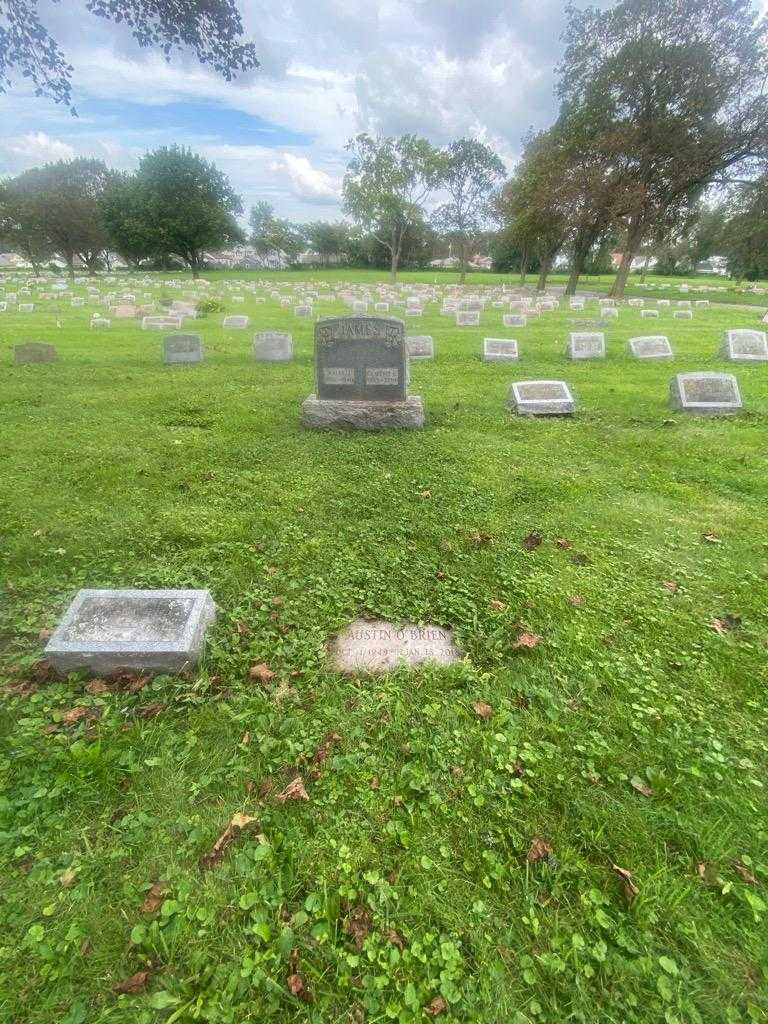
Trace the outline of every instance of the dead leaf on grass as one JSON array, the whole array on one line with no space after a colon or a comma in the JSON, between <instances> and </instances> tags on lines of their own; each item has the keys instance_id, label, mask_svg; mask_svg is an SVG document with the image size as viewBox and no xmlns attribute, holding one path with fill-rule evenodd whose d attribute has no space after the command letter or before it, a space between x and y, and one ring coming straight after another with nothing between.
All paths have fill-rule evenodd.
<instances>
[{"instance_id":1,"label":"dead leaf on grass","mask_svg":"<svg viewBox=\"0 0 768 1024\"><path fill-rule=\"evenodd\" d=\"M652 790L648 784L643 779L638 776L634 776L631 780L631 786L639 793L645 797L652 797Z\"/></svg>"},{"instance_id":2,"label":"dead leaf on grass","mask_svg":"<svg viewBox=\"0 0 768 1024\"><path fill-rule=\"evenodd\" d=\"M557 538L555 541L555 545L562 550L567 550L573 547L573 542L566 538Z\"/></svg>"},{"instance_id":3,"label":"dead leaf on grass","mask_svg":"<svg viewBox=\"0 0 768 1024\"><path fill-rule=\"evenodd\" d=\"M482 546L493 545L494 539L492 535L486 532L480 531L471 534L470 539L473 544L478 547Z\"/></svg>"},{"instance_id":4,"label":"dead leaf on grass","mask_svg":"<svg viewBox=\"0 0 768 1024\"><path fill-rule=\"evenodd\" d=\"M145 971L141 971L117 983L113 987L113 992L120 994L137 994L143 992L146 988L149 978L149 972Z\"/></svg>"},{"instance_id":5,"label":"dead leaf on grass","mask_svg":"<svg viewBox=\"0 0 768 1024\"><path fill-rule=\"evenodd\" d=\"M488 719L493 715L493 710L492 706L484 702L474 702L472 706L477 716L484 720Z\"/></svg>"},{"instance_id":6,"label":"dead leaf on grass","mask_svg":"<svg viewBox=\"0 0 768 1024\"><path fill-rule=\"evenodd\" d=\"M710 531L705 533L702 538L704 542L712 544L721 544L722 541L714 532Z\"/></svg>"},{"instance_id":7,"label":"dead leaf on grass","mask_svg":"<svg viewBox=\"0 0 768 1024\"><path fill-rule=\"evenodd\" d=\"M543 538L540 532L536 530L534 530L527 535L522 541L522 545L525 550L531 551L541 545Z\"/></svg>"},{"instance_id":8,"label":"dead leaf on grass","mask_svg":"<svg viewBox=\"0 0 768 1024\"><path fill-rule=\"evenodd\" d=\"M424 1013L430 1016L435 1017L448 1010L448 1002L440 995L434 997L426 1007L424 1007Z\"/></svg>"},{"instance_id":9,"label":"dead leaf on grass","mask_svg":"<svg viewBox=\"0 0 768 1024\"><path fill-rule=\"evenodd\" d=\"M531 649L536 647L542 639L541 636L531 632L526 631L522 631L512 645L514 649Z\"/></svg>"},{"instance_id":10,"label":"dead leaf on grass","mask_svg":"<svg viewBox=\"0 0 768 1024\"><path fill-rule=\"evenodd\" d=\"M224 854L233 841L247 828L257 820L253 817L237 813L232 818L223 832L215 842L210 852L201 859L201 868L208 869L218 864L223 858Z\"/></svg>"},{"instance_id":11,"label":"dead leaf on grass","mask_svg":"<svg viewBox=\"0 0 768 1024\"><path fill-rule=\"evenodd\" d=\"M264 663L259 663L252 666L249 671L249 678L262 683L266 683L273 679L276 674Z\"/></svg>"},{"instance_id":12,"label":"dead leaf on grass","mask_svg":"<svg viewBox=\"0 0 768 1024\"><path fill-rule=\"evenodd\" d=\"M82 706L75 706L64 713L61 720L64 725L74 725L84 720L93 721L98 720L101 716L101 711L97 708Z\"/></svg>"},{"instance_id":13,"label":"dead leaf on grass","mask_svg":"<svg viewBox=\"0 0 768 1024\"><path fill-rule=\"evenodd\" d=\"M136 714L142 718L149 718L154 717L166 708L162 702L153 702L151 703L144 704L136 708Z\"/></svg>"},{"instance_id":14,"label":"dead leaf on grass","mask_svg":"<svg viewBox=\"0 0 768 1024\"><path fill-rule=\"evenodd\" d=\"M108 684L103 679L94 679L85 684L84 690L85 693L96 696L109 692L110 688Z\"/></svg>"},{"instance_id":15,"label":"dead leaf on grass","mask_svg":"<svg viewBox=\"0 0 768 1024\"><path fill-rule=\"evenodd\" d=\"M708 887L719 887L719 879L716 865L706 862L697 862L697 874L700 880Z\"/></svg>"},{"instance_id":16,"label":"dead leaf on grass","mask_svg":"<svg viewBox=\"0 0 768 1024\"><path fill-rule=\"evenodd\" d=\"M728 614L720 618L713 618L708 624L718 635L723 636L739 627L741 623L741 617Z\"/></svg>"},{"instance_id":17,"label":"dead leaf on grass","mask_svg":"<svg viewBox=\"0 0 768 1024\"><path fill-rule=\"evenodd\" d=\"M402 951L405 947L405 942L401 935L394 929L391 928L386 931L386 936L388 941Z\"/></svg>"},{"instance_id":18,"label":"dead leaf on grass","mask_svg":"<svg viewBox=\"0 0 768 1024\"><path fill-rule=\"evenodd\" d=\"M586 603L584 598L579 595L571 595L568 599L568 603L573 607L583 607Z\"/></svg>"},{"instance_id":19,"label":"dead leaf on grass","mask_svg":"<svg viewBox=\"0 0 768 1024\"><path fill-rule=\"evenodd\" d=\"M661 586L669 592L671 593L675 593L679 590L679 585L676 581L672 580L665 580L667 581L662 581Z\"/></svg>"},{"instance_id":20,"label":"dead leaf on grass","mask_svg":"<svg viewBox=\"0 0 768 1024\"><path fill-rule=\"evenodd\" d=\"M490 609L494 611L504 611L507 607L505 603L497 599L492 599L489 604Z\"/></svg>"},{"instance_id":21,"label":"dead leaf on grass","mask_svg":"<svg viewBox=\"0 0 768 1024\"><path fill-rule=\"evenodd\" d=\"M163 881L157 881L151 886L139 908L140 912L148 914L157 912L164 900L165 895L169 892L169 887L167 883Z\"/></svg>"},{"instance_id":22,"label":"dead leaf on grass","mask_svg":"<svg viewBox=\"0 0 768 1024\"><path fill-rule=\"evenodd\" d=\"M630 905L639 893L639 888L635 883L631 872L627 869L622 868L615 864L611 864L612 869L623 882L624 895L627 902Z\"/></svg>"},{"instance_id":23,"label":"dead leaf on grass","mask_svg":"<svg viewBox=\"0 0 768 1024\"><path fill-rule=\"evenodd\" d=\"M361 906L356 906L351 909L344 922L344 930L352 937L357 949L361 950L367 937L371 931L372 923L371 915L365 907Z\"/></svg>"},{"instance_id":24,"label":"dead leaf on grass","mask_svg":"<svg viewBox=\"0 0 768 1024\"><path fill-rule=\"evenodd\" d=\"M746 866L739 862L734 862L734 869L739 876L745 883L752 884L757 884L757 879L751 871Z\"/></svg>"},{"instance_id":25,"label":"dead leaf on grass","mask_svg":"<svg viewBox=\"0 0 768 1024\"><path fill-rule=\"evenodd\" d=\"M585 566L591 563L591 559L587 554L583 553L576 553L570 556L570 561L577 566Z\"/></svg>"},{"instance_id":26,"label":"dead leaf on grass","mask_svg":"<svg viewBox=\"0 0 768 1024\"><path fill-rule=\"evenodd\" d=\"M525 859L529 862L536 862L548 858L553 852L551 845L543 839L539 837L535 837L531 843Z\"/></svg>"},{"instance_id":27,"label":"dead leaf on grass","mask_svg":"<svg viewBox=\"0 0 768 1024\"><path fill-rule=\"evenodd\" d=\"M309 797L306 790L301 776L297 775L276 797L278 801L283 803L290 800L303 800L308 801Z\"/></svg>"}]
</instances>

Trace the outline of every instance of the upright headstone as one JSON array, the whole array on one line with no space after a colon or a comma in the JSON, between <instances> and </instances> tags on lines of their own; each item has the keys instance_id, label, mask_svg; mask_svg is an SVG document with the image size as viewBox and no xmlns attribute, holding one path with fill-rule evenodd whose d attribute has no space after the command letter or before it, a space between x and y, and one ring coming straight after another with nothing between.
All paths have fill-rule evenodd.
<instances>
[{"instance_id":1,"label":"upright headstone","mask_svg":"<svg viewBox=\"0 0 768 1024\"><path fill-rule=\"evenodd\" d=\"M599 312L601 319L617 319L619 315L619 311L616 307L610 306L601 306Z\"/></svg>"},{"instance_id":2,"label":"upright headstone","mask_svg":"<svg viewBox=\"0 0 768 1024\"><path fill-rule=\"evenodd\" d=\"M336 429L382 430L392 428L418 429L424 425L424 412L421 397L407 395L408 357L403 322L397 319L362 316L325 318L315 325L315 365L316 391L306 399L302 406L302 423L309 429Z\"/></svg>"},{"instance_id":3,"label":"upright headstone","mask_svg":"<svg viewBox=\"0 0 768 1024\"><path fill-rule=\"evenodd\" d=\"M256 361L271 362L286 362L291 360L293 356L293 342L291 334L285 332L271 331L256 333L253 340L253 354Z\"/></svg>"},{"instance_id":4,"label":"upright headstone","mask_svg":"<svg viewBox=\"0 0 768 1024\"><path fill-rule=\"evenodd\" d=\"M628 346L631 354L637 359L671 359L675 357L667 336L641 336L629 339Z\"/></svg>"},{"instance_id":5,"label":"upright headstone","mask_svg":"<svg viewBox=\"0 0 768 1024\"><path fill-rule=\"evenodd\" d=\"M37 342L30 342L14 346L14 361L16 365L21 365L41 363L51 363L57 361L59 355L54 345Z\"/></svg>"},{"instance_id":6,"label":"upright headstone","mask_svg":"<svg viewBox=\"0 0 768 1024\"><path fill-rule=\"evenodd\" d=\"M197 335L173 335L163 339L163 362L167 364L190 363L196 363L203 361L203 350L201 338Z\"/></svg>"},{"instance_id":7,"label":"upright headstone","mask_svg":"<svg viewBox=\"0 0 768 1024\"><path fill-rule=\"evenodd\" d=\"M511 385L509 396L509 405L520 415L538 416L561 415L569 415L575 411L575 401L569 387L564 381L550 380L517 381Z\"/></svg>"},{"instance_id":8,"label":"upright headstone","mask_svg":"<svg viewBox=\"0 0 768 1024\"><path fill-rule=\"evenodd\" d=\"M433 338L430 336L417 336L411 335L406 337L406 342L408 357L415 360L425 360L434 358L434 351Z\"/></svg>"},{"instance_id":9,"label":"upright headstone","mask_svg":"<svg viewBox=\"0 0 768 1024\"><path fill-rule=\"evenodd\" d=\"M482 355L483 361L513 361L518 359L518 341L513 339L485 338L483 341Z\"/></svg>"},{"instance_id":10,"label":"upright headstone","mask_svg":"<svg viewBox=\"0 0 768 1024\"><path fill-rule=\"evenodd\" d=\"M765 332L743 329L735 329L724 332L721 349L721 353L724 358L731 361L768 361L768 337Z\"/></svg>"},{"instance_id":11,"label":"upright headstone","mask_svg":"<svg viewBox=\"0 0 768 1024\"><path fill-rule=\"evenodd\" d=\"M209 592L204 590L130 590L81 590L72 602L45 649L46 657L60 674L82 670L103 676L127 671L150 672L178 672L194 666L202 653L206 628L215 620L215 606Z\"/></svg>"},{"instance_id":12,"label":"upright headstone","mask_svg":"<svg viewBox=\"0 0 768 1024\"><path fill-rule=\"evenodd\" d=\"M670 383L670 405L672 409L700 414L719 415L735 413L742 408L742 402L736 378L730 374L706 371L677 374Z\"/></svg>"},{"instance_id":13,"label":"upright headstone","mask_svg":"<svg viewBox=\"0 0 768 1024\"><path fill-rule=\"evenodd\" d=\"M606 354L605 347L605 338L603 332L570 332L566 353L571 360L579 360L604 358Z\"/></svg>"}]
</instances>

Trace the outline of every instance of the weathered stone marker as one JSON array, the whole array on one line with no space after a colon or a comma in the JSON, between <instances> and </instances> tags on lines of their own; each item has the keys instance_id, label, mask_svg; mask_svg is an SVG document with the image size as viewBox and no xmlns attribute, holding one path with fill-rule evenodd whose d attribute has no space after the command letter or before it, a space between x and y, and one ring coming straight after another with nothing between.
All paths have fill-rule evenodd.
<instances>
[{"instance_id":1,"label":"weathered stone marker","mask_svg":"<svg viewBox=\"0 0 768 1024\"><path fill-rule=\"evenodd\" d=\"M224 317L222 324L224 329L246 329L248 326L250 321L248 316L244 315L232 315Z\"/></svg>"},{"instance_id":2,"label":"weathered stone marker","mask_svg":"<svg viewBox=\"0 0 768 1024\"><path fill-rule=\"evenodd\" d=\"M641 337L630 338L628 342L629 351L636 359L674 359L674 354L667 336L639 336Z\"/></svg>"},{"instance_id":3,"label":"weathered stone marker","mask_svg":"<svg viewBox=\"0 0 768 1024\"><path fill-rule=\"evenodd\" d=\"M257 333L253 338L253 354L256 361L271 362L281 362L290 361L293 356L293 344L292 335L285 332L268 331Z\"/></svg>"},{"instance_id":4,"label":"weathered stone marker","mask_svg":"<svg viewBox=\"0 0 768 1024\"><path fill-rule=\"evenodd\" d=\"M409 359L423 360L424 359L432 359L434 355L433 337L429 336L406 336L406 344Z\"/></svg>"},{"instance_id":5,"label":"weathered stone marker","mask_svg":"<svg viewBox=\"0 0 768 1024\"><path fill-rule=\"evenodd\" d=\"M104 675L125 671L156 672L177 672L194 666L202 652L206 628L215 620L215 605L207 590L96 590L84 589L76 595L45 649L45 656L58 672L84 671Z\"/></svg>"},{"instance_id":6,"label":"weathered stone marker","mask_svg":"<svg viewBox=\"0 0 768 1024\"><path fill-rule=\"evenodd\" d=\"M527 324L527 317L523 314L506 314L502 317L503 327L525 327Z\"/></svg>"},{"instance_id":7,"label":"weathered stone marker","mask_svg":"<svg viewBox=\"0 0 768 1024\"><path fill-rule=\"evenodd\" d=\"M509 395L509 405L520 415L536 416L559 415L571 415L575 410L575 401L569 387L564 381L550 380L517 381L511 385Z\"/></svg>"},{"instance_id":8,"label":"weathered stone marker","mask_svg":"<svg viewBox=\"0 0 768 1024\"><path fill-rule=\"evenodd\" d=\"M670 405L672 409L706 415L724 415L736 413L743 407L737 380L732 374L702 371L677 374L670 383Z\"/></svg>"},{"instance_id":9,"label":"weathered stone marker","mask_svg":"<svg viewBox=\"0 0 768 1024\"><path fill-rule=\"evenodd\" d=\"M59 355L54 345L37 342L30 342L14 346L14 361L16 365L22 365L40 363L51 363L57 361Z\"/></svg>"},{"instance_id":10,"label":"weathered stone marker","mask_svg":"<svg viewBox=\"0 0 768 1024\"><path fill-rule=\"evenodd\" d=\"M183 322L183 318L175 316L159 316L150 315L142 317L142 330L158 330L180 328Z\"/></svg>"},{"instance_id":11,"label":"weathered stone marker","mask_svg":"<svg viewBox=\"0 0 768 1024\"><path fill-rule=\"evenodd\" d=\"M163 362L167 364L196 363L203 361L204 355L201 338L197 335L175 335L163 338Z\"/></svg>"},{"instance_id":12,"label":"weathered stone marker","mask_svg":"<svg viewBox=\"0 0 768 1024\"><path fill-rule=\"evenodd\" d=\"M518 341L514 339L484 338L482 354L483 361L513 361L518 359Z\"/></svg>"},{"instance_id":13,"label":"weathered stone marker","mask_svg":"<svg viewBox=\"0 0 768 1024\"><path fill-rule=\"evenodd\" d=\"M350 675L358 672L383 673L394 669L401 665L412 668L427 663L446 665L457 662L463 656L454 644L451 630L435 625L397 624L380 620L371 621L360 619L352 623L330 642L329 652L333 669Z\"/></svg>"},{"instance_id":14,"label":"weathered stone marker","mask_svg":"<svg viewBox=\"0 0 768 1024\"><path fill-rule=\"evenodd\" d=\"M604 358L606 353L605 348L605 338L602 332L570 332L566 353L571 360L578 360Z\"/></svg>"},{"instance_id":15,"label":"weathered stone marker","mask_svg":"<svg viewBox=\"0 0 768 1024\"><path fill-rule=\"evenodd\" d=\"M456 311L455 322L456 326L459 327L465 326L476 327L480 326L480 311L464 310Z\"/></svg>"},{"instance_id":16,"label":"weathered stone marker","mask_svg":"<svg viewBox=\"0 0 768 1024\"><path fill-rule=\"evenodd\" d=\"M724 358L733 361L768 361L768 337L765 332L745 329L726 330L723 338L721 353Z\"/></svg>"},{"instance_id":17,"label":"weathered stone marker","mask_svg":"<svg viewBox=\"0 0 768 1024\"><path fill-rule=\"evenodd\" d=\"M424 412L421 397L407 395L408 357L403 322L397 319L362 316L325 318L315 325L315 363L316 391L306 399L302 406L303 426L313 429L343 428L365 430L381 430L393 428L418 429L424 425Z\"/></svg>"}]
</instances>

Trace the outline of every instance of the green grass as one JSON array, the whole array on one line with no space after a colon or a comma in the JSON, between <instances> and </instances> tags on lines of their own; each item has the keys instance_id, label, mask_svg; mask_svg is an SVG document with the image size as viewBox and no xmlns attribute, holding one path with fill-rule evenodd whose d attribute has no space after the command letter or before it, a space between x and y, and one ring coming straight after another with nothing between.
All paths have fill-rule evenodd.
<instances>
[{"instance_id":1,"label":"green grass","mask_svg":"<svg viewBox=\"0 0 768 1024\"><path fill-rule=\"evenodd\" d=\"M711 308L686 321L644 321L629 308L607 330L606 362L568 363L563 357L569 312L547 313L524 329L504 331L499 310L486 310L481 329L457 329L433 307L407 330L434 335L437 358L412 365L411 390L425 399L425 431L374 436L307 434L299 426L299 407L312 386L312 325L273 304L247 302L253 328L291 329L298 355L288 366L250 361L250 332L222 332L220 314L199 322L207 361L191 368L160 365L160 335L123 322L89 333L86 311L67 309L61 329L50 312L0 314L0 673L8 684L2 702L0 1020L36 1024L423 1021L446 1000L438 1021L526 1024L530 1022L747 1022L768 1020L767 632L768 620L768 366L725 365L716 354L725 327L758 325L757 313ZM86 693L82 679L34 682L40 630L52 627L78 587L209 587L221 609L202 666L188 678L157 677L139 692ZM450 625L468 656L460 666L350 681L327 670L323 649L330 635L361 613ZM739 379L747 411L731 420L670 415L665 398L672 373L694 369L731 369ZM580 412L570 421L513 419L504 409L511 380L563 377L576 391ZM625 340L642 333L668 333L678 358L661 366L628 360ZM54 341L62 358L56 366L12 366L9 345L31 339ZM235 812L258 819L208 871L199 865ZM518 336L520 365L484 364L478 358L482 336ZM299 771L310 800L280 803L274 795ZM155 914L139 910L149 887L162 879L168 888ZM146 970L144 992L116 995L115 983ZM93 719L67 726L60 717L75 705L92 709ZM249 667L264 661L276 674L266 686L248 678ZM513 646L522 628L543 637L532 651ZM629 870L639 891L632 901L613 865ZM550 845L549 857L526 860L536 837ZM739 620L722 636L710 624L729 615ZM533 551L521 543L533 530L544 539ZM494 708L487 721L472 710L478 700ZM291 993L300 975L309 1001Z\"/></svg>"}]
</instances>

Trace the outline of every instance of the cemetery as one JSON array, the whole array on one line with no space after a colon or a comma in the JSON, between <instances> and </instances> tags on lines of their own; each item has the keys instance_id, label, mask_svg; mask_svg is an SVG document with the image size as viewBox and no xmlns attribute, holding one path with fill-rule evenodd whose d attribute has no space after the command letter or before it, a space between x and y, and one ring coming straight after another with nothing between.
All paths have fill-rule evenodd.
<instances>
[{"instance_id":1,"label":"cemetery","mask_svg":"<svg viewBox=\"0 0 768 1024\"><path fill-rule=\"evenodd\" d=\"M394 286L376 273L342 271L297 275L107 275L70 282L4 275L4 299L28 286L33 312L19 312L15 296L3 314L0 383L4 598L0 606L4 700L19 753L12 772L38 791L35 835L17 833L11 892L36 882L31 905L60 939L77 920L77 935L135 974L168 919L194 946L214 942L217 907L272 900L284 834L296 851L295 878L326 876L359 893L358 868L401 872L411 905L428 915L427 878L437 873L440 900L455 906L457 935L480 924L505 890L524 902L519 863L550 893L563 892L562 864L588 881L609 926L597 923L590 942L648 933L631 908L710 899L696 868L736 880L730 915L752 914L739 878L761 863L746 840L763 780L765 688L765 428L768 393L760 310L713 303L685 321L661 304L655 336L644 333L644 308L584 293L575 312L588 321L616 311L597 331L577 327L555 284L544 303L503 276L460 286L410 274ZM212 844L238 813L254 820L215 870L198 874ZM660 869L655 832L674 831L672 821L688 821L690 843ZM573 816L608 839L604 856L573 837ZM312 888L292 909L294 935L314 920ZM83 890L103 920L98 935L71 901ZM281 927L269 914L256 919L263 950ZM538 309L516 339L506 326L521 307ZM253 918L243 917L223 946L238 951ZM720 947L713 936L694 956L709 971ZM340 944L357 896L345 895L338 910ZM419 297L418 335L405 327L411 295ZM406 910L396 915L398 936L419 927ZM157 917L138 908L163 884ZM626 880L611 863L630 873L641 894L627 903ZM110 862L120 866L121 891L109 895ZM112 321L108 331L89 330L94 314ZM78 820L101 838L80 844ZM200 313L202 299L218 301L221 312Z\"/></svg>"},{"instance_id":2,"label":"cemetery","mask_svg":"<svg viewBox=\"0 0 768 1024\"><path fill-rule=\"evenodd\" d=\"M768 9L749 0L615 0L539 5L313 0L274 5L231 0L0 0L0 983L1 1024L768 1024Z\"/></svg>"}]
</instances>

